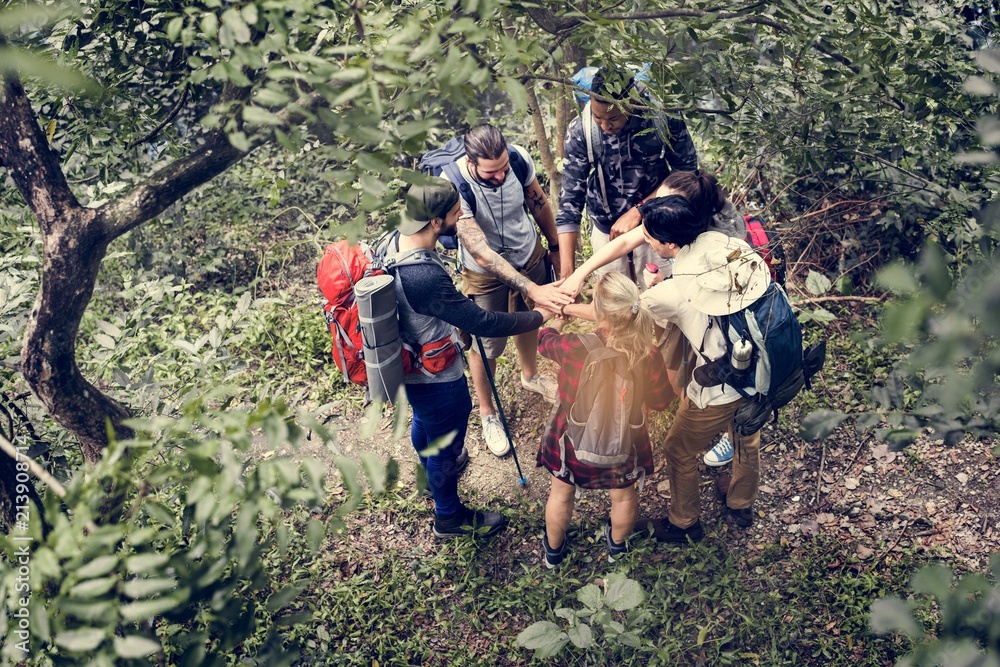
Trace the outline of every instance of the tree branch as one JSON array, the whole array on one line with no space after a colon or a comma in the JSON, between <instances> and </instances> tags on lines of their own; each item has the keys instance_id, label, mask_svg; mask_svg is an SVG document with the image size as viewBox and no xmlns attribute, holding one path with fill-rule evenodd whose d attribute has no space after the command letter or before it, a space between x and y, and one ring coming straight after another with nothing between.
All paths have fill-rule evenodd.
<instances>
[{"instance_id":1,"label":"tree branch","mask_svg":"<svg viewBox=\"0 0 1000 667\"><path fill-rule=\"evenodd\" d=\"M122 197L100 208L105 238L109 241L118 237L157 215L180 198L223 172L249 153L233 146L222 129L208 135L204 144L185 157L180 158L156 172ZM312 93L297 100L277 115L286 122L292 122L317 105L322 98L318 93ZM223 101L234 101L249 98L249 89L242 89L243 95L233 91L223 94ZM254 145L264 142L264 137L251 137Z\"/></svg>"},{"instance_id":2,"label":"tree branch","mask_svg":"<svg viewBox=\"0 0 1000 667\"><path fill-rule=\"evenodd\" d=\"M188 83L185 83L181 98L175 106L159 124L143 137L128 144L124 149L128 151L138 146L148 142L157 136L177 115L184 106L188 98L190 87Z\"/></svg>"},{"instance_id":3,"label":"tree branch","mask_svg":"<svg viewBox=\"0 0 1000 667\"><path fill-rule=\"evenodd\" d=\"M0 450L16 462L21 462L26 463L30 471L41 481L47 486L60 498L64 498L66 494L66 489L43 468L36 462L25 454L19 453L12 443L0 434Z\"/></svg>"},{"instance_id":4,"label":"tree branch","mask_svg":"<svg viewBox=\"0 0 1000 667\"><path fill-rule=\"evenodd\" d=\"M577 27L583 22L580 19L571 17L559 16L548 10L537 6L526 6L525 10L534 22L545 31L555 35L571 31Z\"/></svg>"}]
</instances>

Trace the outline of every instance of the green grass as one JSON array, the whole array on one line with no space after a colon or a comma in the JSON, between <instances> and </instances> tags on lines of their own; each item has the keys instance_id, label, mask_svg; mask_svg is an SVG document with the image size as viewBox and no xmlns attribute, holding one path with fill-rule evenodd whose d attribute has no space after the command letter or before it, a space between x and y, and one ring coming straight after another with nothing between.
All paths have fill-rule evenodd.
<instances>
[{"instance_id":1,"label":"green grass","mask_svg":"<svg viewBox=\"0 0 1000 667\"><path fill-rule=\"evenodd\" d=\"M534 621L547 620L566 626L553 612L557 607L581 608L575 594L582 587L618 570L640 583L646 595L641 648L599 641L588 652L568 645L545 665L812 665L861 667L891 664L909 648L901 639L877 637L867 628L870 603L882 595L901 592L916 564L912 556L883 563L873 571L858 561L852 545L820 538L794 549L776 545L749 559L738 546L727 545L711 534L700 544L677 548L642 540L622 562L608 565L596 521L582 521L572 538L570 556L561 568L549 572L541 564L537 545L543 522L538 502L510 508L511 525L499 540L477 545L471 539L431 544L421 539L429 519L426 504L393 493L369 501L350 522L348 536L326 545L310 569L314 583L300 601L313 618L290 632L311 665L439 665L520 664L533 661L533 653L515 644L515 636ZM414 539L403 539L400 546L381 546L377 527L389 524Z\"/></svg>"}]
</instances>

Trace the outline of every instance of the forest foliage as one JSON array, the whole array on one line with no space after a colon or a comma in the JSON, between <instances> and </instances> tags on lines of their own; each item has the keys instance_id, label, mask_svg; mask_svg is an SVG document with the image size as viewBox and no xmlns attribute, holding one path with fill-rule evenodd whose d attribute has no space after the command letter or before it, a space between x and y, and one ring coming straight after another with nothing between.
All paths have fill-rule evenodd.
<instances>
[{"instance_id":1,"label":"forest foliage","mask_svg":"<svg viewBox=\"0 0 1000 667\"><path fill-rule=\"evenodd\" d=\"M268 282L334 235L362 236L372 223L393 225L398 188L411 179L412 158L449 136L488 118L531 145L549 178L557 182L563 129L576 108L567 98L576 67L598 60L627 68L648 64L651 104L685 116L706 167L718 171L739 205L766 217L796 252L795 275L815 275L807 311L815 323L834 316L822 308L823 297L893 294L877 345L899 358L884 383L867 388L869 408L828 405L805 421L804 432L822 437L848 418L901 447L927 429L946 443L998 430L997 370L996 215L987 206L1000 186L992 154L1000 139L994 114L1000 55L976 42L985 33L951 3L847 2L825 4L589 3L573 10L562 3L471 0L436 2L124 2L84 2L0 5L0 174L0 385L4 438L28 437L30 453L66 485L63 498L43 485L30 523L32 616L46 621L31 647L69 664L85 653L99 663L158 653L199 664L241 647L265 662L283 648L281 612L298 592L293 581L280 588L259 562L283 554L280 514L294 504L314 509L327 501L315 468L278 458L253 465L244 461L250 430L261 428L273 444L314 436L337 445L310 413L291 414L326 398L313 383L324 367L325 334L312 304L299 293L272 294ZM312 548L339 526L328 521L307 524ZM382 487L393 473L367 460L367 478ZM0 587L12 601L17 570L6 569ZM343 458L344 481L354 485L358 472ZM109 400L68 404L71 394ZM58 282L63 268L79 269L79 277ZM8 659L18 638L8 634Z\"/></svg>"}]
</instances>

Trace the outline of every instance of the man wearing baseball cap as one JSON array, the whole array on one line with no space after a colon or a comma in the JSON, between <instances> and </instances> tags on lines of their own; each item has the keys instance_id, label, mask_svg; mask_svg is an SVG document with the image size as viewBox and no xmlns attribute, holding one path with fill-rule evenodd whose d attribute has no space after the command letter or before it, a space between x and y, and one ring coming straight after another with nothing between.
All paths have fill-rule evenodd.
<instances>
[{"instance_id":1,"label":"man wearing baseball cap","mask_svg":"<svg viewBox=\"0 0 1000 667\"><path fill-rule=\"evenodd\" d=\"M454 234L461 209L457 188L446 179L437 179L434 184L410 186L403 196L405 202L397 235L388 241L387 259L423 252L429 261L395 268L395 286L401 339L415 350L429 342L449 338L456 326L476 336L499 337L517 335L535 329L555 314L537 306L531 311L509 313L485 311L459 293L434 248L439 235ZM488 537L500 531L507 521L499 512L472 510L461 502L457 493L458 466L456 461L463 448L472 404L464 372L464 357L459 353L450 364L432 374L412 373L405 376L405 390L412 409L411 441L427 470L429 487L435 502L434 537L444 538L473 533ZM433 444L453 434L448 445L433 453L425 453Z\"/></svg>"}]
</instances>

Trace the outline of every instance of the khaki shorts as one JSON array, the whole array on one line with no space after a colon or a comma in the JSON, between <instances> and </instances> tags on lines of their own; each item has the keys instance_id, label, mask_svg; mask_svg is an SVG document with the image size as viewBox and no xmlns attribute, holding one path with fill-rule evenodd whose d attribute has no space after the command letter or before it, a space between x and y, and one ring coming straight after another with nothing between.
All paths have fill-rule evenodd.
<instances>
[{"instance_id":1,"label":"khaki shorts","mask_svg":"<svg viewBox=\"0 0 1000 667\"><path fill-rule=\"evenodd\" d=\"M502 283L498 283L498 288L483 294L470 295L475 304L484 310L492 312L525 312L532 309L534 305L532 301L522 294ZM506 347L507 337L500 338L482 338L483 345L488 359L496 359L502 355ZM542 260L523 272L531 281L539 285L548 284L548 278L546 274L546 262ZM470 349L478 354L479 350L478 343L473 335Z\"/></svg>"}]
</instances>

